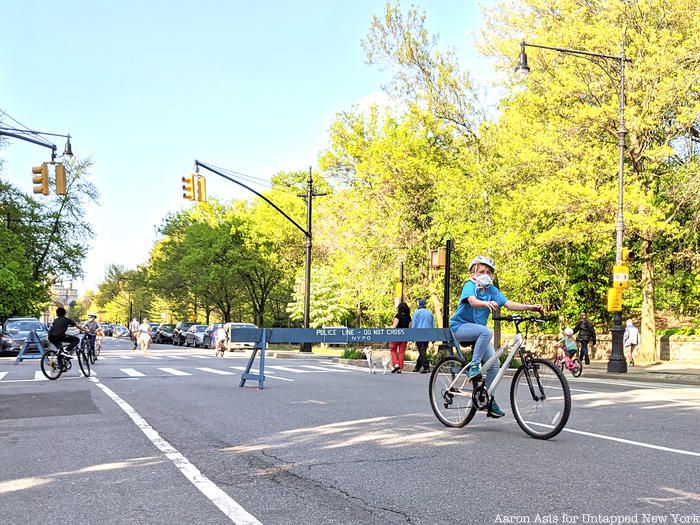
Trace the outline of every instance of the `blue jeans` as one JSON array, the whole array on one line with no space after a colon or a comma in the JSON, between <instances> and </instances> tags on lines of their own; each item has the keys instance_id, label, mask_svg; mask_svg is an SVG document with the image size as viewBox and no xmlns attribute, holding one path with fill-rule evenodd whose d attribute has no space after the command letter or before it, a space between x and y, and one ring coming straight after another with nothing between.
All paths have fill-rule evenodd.
<instances>
[{"instance_id":1,"label":"blue jeans","mask_svg":"<svg viewBox=\"0 0 700 525\"><path fill-rule=\"evenodd\" d=\"M590 364L590 359L588 350L588 346L590 341L586 340L580 340L579 342L581 346L580 353L580 358L582 362L582 364L585 360L585 364L588 365Z\"/></svg>"},{"instance_id":2,"label":"blue jeans","mask_svg":"<svg viewBox=\"0 0 700 525\"><path fill-rule=\"evenodd\" d=\"M470 365L479 365L493 356L495 352L492 341L493 339L493 334L492 330L485 326L474 323L464 323L452 331L455 339L461 342L475 342L473 356ZM487 370L485 385L488 389L498 373L499 367L495 365Z\"/></svg>"}]
</instances>

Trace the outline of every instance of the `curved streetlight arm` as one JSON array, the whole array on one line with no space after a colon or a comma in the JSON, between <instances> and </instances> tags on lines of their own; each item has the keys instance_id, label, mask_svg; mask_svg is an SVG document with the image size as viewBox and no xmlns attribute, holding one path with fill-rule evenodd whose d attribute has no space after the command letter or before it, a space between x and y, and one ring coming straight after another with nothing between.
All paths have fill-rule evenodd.
<instances>
[{"instance_id":1,"label":"curved streetlight arm","mask_svg":"<svg viewBox=\"0 0 700 525\"><path fill-rule=\"evenodd\" d=\"M524 47L531 47L550 50L554 50L562 53L603 58L619 61L623 60L630 63L633 61L626 57L603 54L579 50L576 50L565 48L554 47L527 43L524 41L521 42L521 47L524 51Z\"/></svg>"},{"instance_id":2,"label":"curved streetlight arm","mask_svg":"<svg viewBox=\"0 0 700 525\"><path fill-rule=\"evenodd\" d=\"M200 166L224 178L241 186L254 193L268 203L280 213L301 231L303 232L307 239L311 239L311 233L303 228L276 205L273 202L257 191L237 180L224 174L212 167L195 159L195 168L197 172Z\"/></svg>"},{"instance_id":3,"label":"curved streetlight arm","mask_svg":"<svg viewBox=\"0 0 700 525\"><path fill-rule=\"evenodd\" d=\"M0 128L0 136L7 136L35 144L52 150L52 163L57 155L57 146L46 141L42 142L39 138L35 138L26 135L29 134L35 135L39 137L43 135L67 138L67 142L65 147L64 154L68 156L72 156L72 147L70 141L70 135L42 132L13 128Z\"/></svg>"}]
</instances>

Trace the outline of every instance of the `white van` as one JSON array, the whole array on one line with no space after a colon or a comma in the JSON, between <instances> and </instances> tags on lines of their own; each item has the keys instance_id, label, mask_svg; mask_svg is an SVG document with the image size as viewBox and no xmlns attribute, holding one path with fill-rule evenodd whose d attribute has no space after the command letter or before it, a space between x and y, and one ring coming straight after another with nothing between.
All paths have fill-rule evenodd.
<instances>
[{"instance_id":1,"label":"white van","mask_svg":"<svg viewBox=\"0 0 700 525\"><path fill-rule=\"evenodd\" d=\"M254 342L232 342L230 339L230 334L232 330L236 330L238 328L258 328L255 324L250 323L234 322L224 323L224 329L227 335L226 343L226 347L227 351L240 350L252 349L256 346Z\"/></svg>"}]
</instances>

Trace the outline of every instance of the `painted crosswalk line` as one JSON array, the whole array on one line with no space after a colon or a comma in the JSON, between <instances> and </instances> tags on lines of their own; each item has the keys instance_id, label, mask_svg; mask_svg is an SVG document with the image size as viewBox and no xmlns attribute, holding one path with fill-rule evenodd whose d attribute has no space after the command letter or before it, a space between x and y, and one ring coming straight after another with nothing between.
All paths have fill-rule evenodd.
<instances>
[{"instance_id":1,"label":"painted crosswalk line","mask_svg":"<svg viewBox=\"0 0 700 525\"><path fill-rule=\"evenodd\" d=\"M2 380L8 373L9 372L0 372L0 380Z\"/></svg>"},{"instance_id":2,"label":"painted crosswalk line","mask_svg":"<svg viewBox=\"0 0 700 525\"><path fill-rule=\"evenodd\" d=\"M164 367L166 368L157 368L160 370L173 375L178 376L190 376L193 374L186 372L177 369Z\"/></svg>"},{"instance_id":3,"label":"painted crosswalk line","mask_svg":"<svg viewBox=\"0 0 700 525\"><path fill-rule=\"evenodd\" d=\"M143 377L146 375L132 368L123 368L125 369L120 369L122 372L131 377Z\"/></svg>"},{"instance_id":4,"label":"painted crosswalk line","mask_svg":"<svg viewBox=\"0 0 700 525\"><path fill-rule=\"evenodd\" d=\"M334 367L333 368L329 367L324 367L312 365L300 365L306 368L310 368L308 369L316 370L321 372L342 373L351 373L351 371Z\"/></svg>"},{"instance_id":5,"label":"painted crosswalk line","mask_svg":"<svg viewBox=\"0 0 700 525\"><path fill-rule=\"evenodd\" d=\"M265 375L266 378L276 379L278 380L290 382L295 382L296 380L288 378L277 376L272 372L268 371ZM245 366L231 366L228 368L237 369L235 370L245 371ZM259 374L259 369L251 369L248 373L255 374Z\"/></svg>"},{"instance_id":6,"label":"painted crosswalk line","mask_svg":"<svg viewBox=\"0 0 700 525\"><path fill-rule=\"evenodd\" d=\"M221 370L210 368L205 368L207 367L199 368L198 366L197 370L199 370L215 374L222 375L234 375L234 373L223 370Z\"/></svg>"},{"instance_id":7,"label":"painted crosswalk line","mask_svg":"<svg viewBox=\"0 0 700 525\"><path fill-rule=\"evenodd\" d=\"M307 373L314 373L310 370L303 370L295 368L288 367L280 365L268 365L267 368L271 368L271 369L300 374Z\"/></svg>"},{"instance_id":8,"label":"painted crosswalk line","mask_svg":"<svg viewBox=\"0 0 700 525\"><path fill-rule=\"evenodd\" d=\"M34 380L48 380L44 375L42 371L35 371L34 378Z\"/></svg>"}]
</instances>

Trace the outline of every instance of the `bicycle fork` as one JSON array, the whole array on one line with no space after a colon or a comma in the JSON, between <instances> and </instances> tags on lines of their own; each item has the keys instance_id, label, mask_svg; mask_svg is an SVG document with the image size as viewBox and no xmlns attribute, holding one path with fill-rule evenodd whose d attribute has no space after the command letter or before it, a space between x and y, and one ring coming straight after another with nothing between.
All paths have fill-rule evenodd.
<instances>
[{"instance_id":1,"label":"bicycle fork","mask_svg":"<svg viewBox=\"0 0 700 525\"><path fill-rule=\"evenodd\" d=\"M525 365L525 375L528 385L531 394L534 401L542 401L546 399L546 394L545 396L544 390L540 381L539 375L537 372L537 366L530 363ZM532 375L534 375L537 383L537 390L539 391L539 395L536 394L536 390L533 384ZM535 374L531 374L532 371Z\"/></svg>"}]
</instances>

